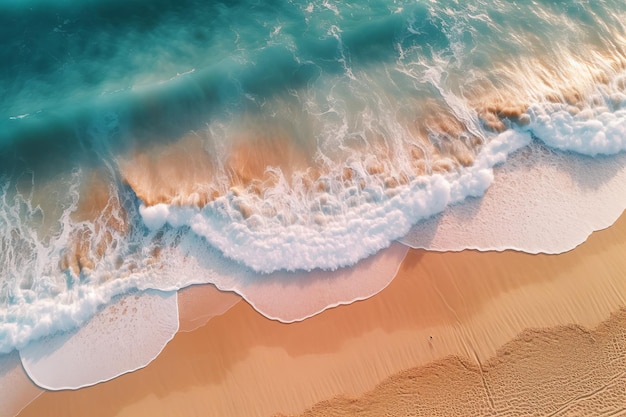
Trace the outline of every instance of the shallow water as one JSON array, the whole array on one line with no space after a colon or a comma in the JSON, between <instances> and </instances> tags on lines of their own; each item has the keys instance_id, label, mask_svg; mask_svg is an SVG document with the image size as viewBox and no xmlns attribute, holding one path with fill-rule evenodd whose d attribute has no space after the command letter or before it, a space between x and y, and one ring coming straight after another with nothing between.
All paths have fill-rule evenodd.
<instances>
[{"instance_id":1,"label":"shallow water","mask_svg":"<svg viewBox=\"0 0 626 417\"><path fill-rule=\"evenodd\" d=\"M395 240L440 250L515 248L535 252L562 252L580 243L594 230L609 226L626 206L625 202L610 195L621 193L622 154L626 146L626 11L623 2L503 2L492 0L467 5L452 1L427 2L237 1L89 1L36 0L0 4L0 33L7 46L0 51L2 96L0 109L0 353L23 348L40 337L76 329L119 295L149 290L171 291L196 283L226 283L244 296L250 281L261 287L268 273L281 273L284 279L305 280L315 275L306 271L346 269L390 246ZM559 223L566 230L577 224L578 233L558 239L500 239L499 213L513 200L520 215L506 217L513 230L537 230L541 210L525 210L547 202L553 214L571 204L573 196L587 207ZM439 227L428 219L452 206L473 209L494 181L503 181L497 200L476 222L483 225L462 239L431 239ZM556 163L562 174L549 187L560 191L558 199L545 199L545 187L535 187ZM494 175L495 165L508 172L507 159L515 153L512 175ZM585 174L585 181L572 185L567 167ZM603 210L595 209L596 190L602 191ZM396 268L388 267L380 282L391 280ZM346 294L333 301L332 293L326 305L346 302ZM472 220L466 211L459 223Z\"/></svg>"}]
</instances>

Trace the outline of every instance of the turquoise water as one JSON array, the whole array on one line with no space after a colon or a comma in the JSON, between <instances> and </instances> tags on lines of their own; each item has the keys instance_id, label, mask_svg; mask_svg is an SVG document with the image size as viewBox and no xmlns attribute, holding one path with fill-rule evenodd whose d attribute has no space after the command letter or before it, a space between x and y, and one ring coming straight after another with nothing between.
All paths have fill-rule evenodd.
<instances>
[{"instance_id":1,"label":"turquoise water","mask_svg":"<svg viewBox=\"0 0 626 417\"><path fill-rule=\"evenodd\" d=\"M587 45L610 50L613 33L619 33L622 3L494 2L471 6L449 2L336 2L166 2L42 2L5 2L2 6L2 38L6 46L2 51L2 143L29 140L49 141L49 135L74 137L65 140L76 140L76 129L87 129L92 119L112 111L131 132L144 127L173 129L173 134L200 126L216 114L258 110L260 101L294 90L335 84L347 75L362 72L376 78L372 81L399 97L436 96L439 87L458 93L474 77L486 77L497 84L498 76L490 73L494 65L537 52L546 53ZM418 82L398 71L404 66L423 68L437 65L439 60L446 61L446 79L440 87ZM380 80L375 68L383 66L393 70Z\"/></svg>"},{"instance_id":2,"label":"turquoise water","mask_svg":"<svg viewBox=\"0 0 626 417\"><path fill-rule=\"evenodd\" d=\"M371 1L349 2L317 1L63 1L4 1L0 6L0 92L0 352L9 352L47 334L76 328L119 294L150 289L168 290L242 274L262 281L269 272L346 268L402 239L418 223L471 197L480 198L494 181L493 168L513 153L536 142L558 153L608 159L626 149L626 6L623 2L547 1Z\"/></svg>"}]
</instances>

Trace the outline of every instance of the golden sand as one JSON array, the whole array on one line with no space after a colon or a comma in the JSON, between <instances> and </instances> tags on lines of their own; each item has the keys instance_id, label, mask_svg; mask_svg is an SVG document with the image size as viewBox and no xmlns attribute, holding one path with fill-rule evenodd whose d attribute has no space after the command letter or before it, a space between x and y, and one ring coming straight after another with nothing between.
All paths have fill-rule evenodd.
<instances>
[{"instance_id":1,"label":"golden sand","mask_svg":"<svg viewBox=\"0 0 626 417\"><path fill-rule=\"evenodd\" d=\"M0 355L0 416L5 417L10 417L18 414L21 409L43 392L43 390L33 384L24 371L17 350L8 354Z\"/></svg>"},{"instance_id":2,"label":"golden sand","mask_svg":"<svg viewBox=\"0 0 626 417\"><path fill-rule=\"evenodd\" d=\"M341 396L320 403L305 412L302 416L453 416L622 416L626 414L626 309L622 309L592 330L576 325L562 326L539 330L527 330L498 350L497 356L482 364L461 356L452 356L421 367L406 370L387 379L373 390L355 400Z\"/></svg>"},{"instance_id":3,"label":"golden sand","mask_svg":"<svg viewBox=\"0 0 626 417\"><path fill-rule=\"evenodd\" d=\"M625 357L623 346L625 324L623 311L606 322L610 315L626 305L626 258L626 215L611 228L593 234L586 243L562 255L532 255L510 251L501 253L466 251L458 253L436 253L411 250L396 279L383 291L370 299L326 311L301 323L284 324L262 317L243 301L191 333L179 333L150 366L106 383L76 391L46 392L34 401L19 416L73 415L110 416L198 415L209 416L269 416L277 414L299 414L318 403L339 396L357 398L365 394L361 400L341 399L318 405L308 415L334 415L353 406L380 411L394 403L399 416L402 410L443 410L443 414L476 410L481 413L509 408L510 415L536 414L575 415L579 407L616 411L623 398Z\"/></svg>"}]
</instances>

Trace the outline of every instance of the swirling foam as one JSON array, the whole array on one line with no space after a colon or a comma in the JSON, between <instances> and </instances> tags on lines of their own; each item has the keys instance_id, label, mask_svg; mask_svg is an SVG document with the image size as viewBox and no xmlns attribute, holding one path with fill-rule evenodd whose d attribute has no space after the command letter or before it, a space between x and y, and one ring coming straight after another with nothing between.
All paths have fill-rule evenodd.
<instances>
[{"instance_id":1,"label":"swirling foam","mask_svg":"<svg viewBox=\"0 0 626 417\"><path fill-rule=\"evenodd\" d=\"M611 226L626 207L626 136L626 95L615 93L604 98L612 105L612 109L602 100L595 105L587 105L581 110L565 104L545 103L532 105L528 112L532 120L526 129L551 149L536 143L512 156L507 163L497 168L494 184L482 199L451 208L441 215L417 225L400 241L412 247L442 251L467 249L492 250L514 249L532 253L561 253L572 249L584 241L592 232ZM596 155L613 155L604 157Z\"/></svg>"},{"instance_id":2,"label":"swirling foam","mask_svg":"<svg viewBox=\"0 0 626 417\"><path fill-rule=\"evenodd\" d=\"M508 155L531 141L529 133L510 130L495 137L481 150L474 164L457 172L419 177L405 187L401 186L392 194L386 193L383 186L366 188L361 191L352 189L346 191L356 193L363 201L354 207L343 205L346 199L329 195L327 199L340 207L335 210L337 214L329 213L322 228L312 221L286 225L277 219L252 218L247 222L235 207L241 197L231 193L201 208L173 206L161 203L153 206L140 206L140 212L144 223L152 228L161 228L166 223L174 227L187 226L227 256L259 272L268 273L280 270L311 270L315 268L332 269L352 265L388 246L390 242L405 235L413 224L440 212L450 205L458 203L471 196L476 197L481 196L493 181L493 166L505 161Z\"/></svg>"}]
</instances>

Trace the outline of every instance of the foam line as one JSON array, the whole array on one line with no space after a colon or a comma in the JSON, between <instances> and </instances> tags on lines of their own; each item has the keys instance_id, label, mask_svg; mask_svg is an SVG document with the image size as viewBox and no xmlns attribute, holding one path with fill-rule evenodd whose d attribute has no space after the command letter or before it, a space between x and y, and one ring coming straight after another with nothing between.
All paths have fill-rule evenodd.
<instances>
[{"instance_id":1,"label":"foam line","mask_svg":"<svg viewBox=\"0 0 626 417\"><path fill-rule=\"evenodd\" d=\"M20 349L20 355L24 368L31 379L40 387L51 390L75 389L99 383L146 366L158 355L178 330L178 316L177 297L175 292L148 291L150 292L127 295L106 307L87 323L74 332L52 335L34 342Z\"/></svg>"},{"instance_id":2,"label":"foam line","mask_svg":"<svg viewBox=\"0 0 626 417\"><path fill-rule=\"evenodd\" d=\"M300 273L296 276L284 272L272 274L244 285L235 284L232 289L237 292L259 312L268 318L287 323L301 321L335 307L370 298L386 288L395 276L406 254L408 249L398 244L393 244L391 247L348 268L342 268L335 271L325 271L317 270L306 273ZM357 282L358 290L354 288Z\"/></svg>"},{"instance_id":3,"label":"foam line","mask_svg":"<svg viewBox=\"0 0 626 417\"><path fill-rule=\"evenodd\" d=\"M159 262L155 264L159 271L159 275L148 282L139 275L134 279L150 287L158 287L165 290L172 291L195 284L213 283L220 291L231 291L237 293L247 301L258 311L265 316L285 323L299 321L320 313L329 308L369 298L385 288L394 277L408 250L405 246L397 243L350 268L341 268L334 271L288 272L283 271L271 274L259 274L240 264L234 263L226 258L216 250L206 245L203 239L192 233L185 233L179 237L181 243L176 247L164 249Z\"/></svg>"},{"instance_id":4,"label":"foam line","mask_svg":"<svg viewBox=\"0 0 626 417\"><path fill-rule=\"evenodd\" d=\"M453 173L420 177L405 187L398 187L398 192L389 198L382 187L373 186L363 192L363 202L355 207L341 206L347 204L343 199L330 196L340 208L329 214L327 223L321 228L313 220L284 225L278 219L278 214L274 219L260 220L258 225L245 222L236 208L240 198L232 194L220 198L201 209L163 204L139 208L145 224L152 228L160 228L166 223L176 227L188 226L227 256L261 273L269 273L281 270L311 270L318 268L330 270L351 265L389 246L390 242L405 235L415 223L440 212L448 205L458 203L469 197L482 195L493 180L492 167L504 162L509 154L530 142L529 133L510 130L497 136L484 146L473 165ZM294 210L288 205L287 210Z\"/></svg>"},{"instance_id":5,"label":"foam line","mask_svg":"<svg viewBox=\"0 0 626 417\"><path fill-rule=\"evenodd\" d=\"M561 103L549 104L544 103L535 105L529 109L532 119L531 129L535 135L548 145L554 148L566 151L571 151L590 156L603 155L611 155L626 150L626 95L619 93L613 93L609 99L616 110L612 111L606 106L588 107L581 110Z\"/></svg>"},{"instance_id":6,"label":"foam line","mask_svg":"<svg viewBox=\"0 0 626 417\"><path fill-rule=\"evenodd\" d=\"M496 250L514 249L531 253L560 253L568 251L585 241L592 232L609 227L621 214L626 206L626 153L607 158L593 158L557 152L536 143L512 156L506 164L495 169L495 182L482 198L467 201L463 204L449 207L445 212L417 225L399 241L411 247L439 251L460 251L465 249Z\"/></svg>"}]
</instances>

